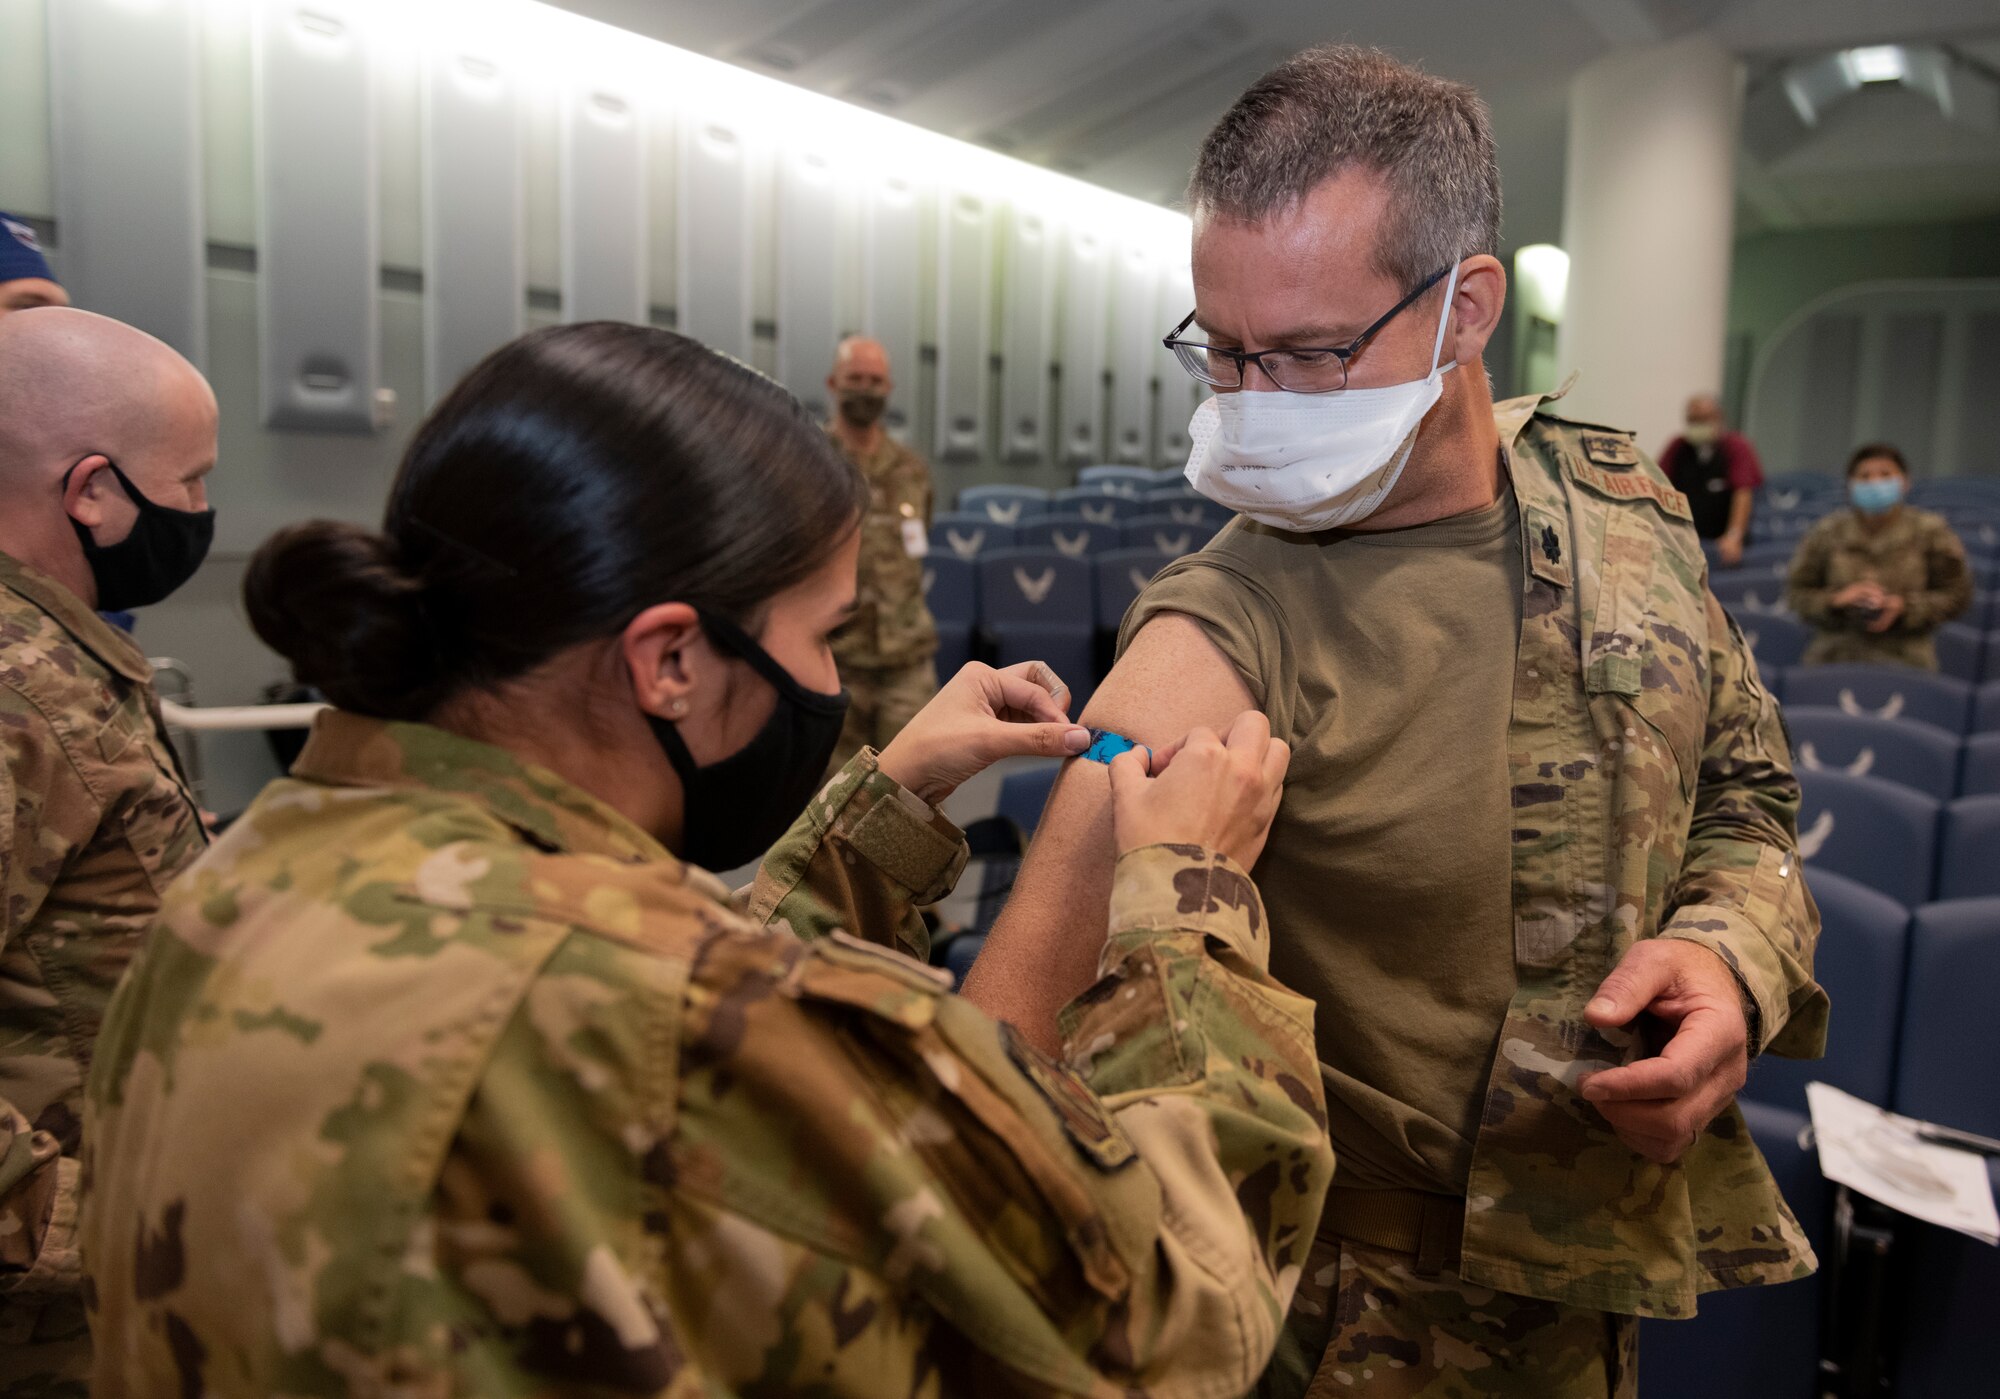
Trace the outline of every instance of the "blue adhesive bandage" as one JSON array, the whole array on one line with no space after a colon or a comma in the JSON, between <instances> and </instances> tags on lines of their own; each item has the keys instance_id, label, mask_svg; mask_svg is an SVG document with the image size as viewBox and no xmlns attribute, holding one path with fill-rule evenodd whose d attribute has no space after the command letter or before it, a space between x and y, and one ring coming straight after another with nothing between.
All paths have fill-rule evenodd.
<instances>
[{"instance_id":1,"label":"blue adhesive bandage","mask_svg":"<svg viewBox=\"0 0 2000 1399\"><path fill-rule=\"evenodd\" d=\"M1089 747L1079 756L1086 760L1107 764L1122 753L1136 749L1141 749L1146 752L1150 761L1150 749L1145 749L1131 740L1108 730L1089 729L1091 741Z\"/></svg>"}]
</instances>

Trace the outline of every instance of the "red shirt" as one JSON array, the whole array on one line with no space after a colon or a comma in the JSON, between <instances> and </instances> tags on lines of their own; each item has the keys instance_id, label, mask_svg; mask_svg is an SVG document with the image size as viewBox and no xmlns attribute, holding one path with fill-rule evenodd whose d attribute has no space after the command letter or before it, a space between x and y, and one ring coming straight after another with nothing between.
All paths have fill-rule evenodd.
<instances>
[{"instance_id":1,"label":"red shirt","mask_svg":"<svg viewBox=\"0 0 2000 1399\"><path fill-rule=\"evenodd\" d=\"M1685 494L1689 493L1695 475L1709 474L1698 470L1682 475L1685 468L1711 465L1718 458L1726 471L1726 478L1731 489L1755 490L1763 485L1764 478L1756 451L1746 437L1736 431L1724 431L1714 444L1714 456L1709 463L1702 463L1697 449L1683 437L1677 436L1660 457L1659 464L1671 483Z\"/></svg>"}]
</instances>

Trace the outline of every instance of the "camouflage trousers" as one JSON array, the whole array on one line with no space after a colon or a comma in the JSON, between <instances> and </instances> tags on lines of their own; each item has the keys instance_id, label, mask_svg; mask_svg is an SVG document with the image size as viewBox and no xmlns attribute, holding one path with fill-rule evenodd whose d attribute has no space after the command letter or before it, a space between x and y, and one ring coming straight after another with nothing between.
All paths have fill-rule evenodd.
<instances>
[{"instance_id":1,"label":"camouflage trousers","mask_svg":"<svg viewBox=\"0 0 2000 1399\"><path fill-rule=\"evenodd\" d=\"M1310 1254L1278 1349L1257 1390L1258 1399L1321 1399L1349 1394L1374 1399L1637 1399L1637 1319L1501 1293L1464 1282L1448 1270L1428 1278L1418 1276L1416 1256L1321 1235Z\"/></svg>"},{"instance_id":2,"label":"camouflage trousers","mask_svg":"<svg viewBox=\"0 0 2000 1399\"><path fill-rule=\"evenodd\" d=\"M887 668L864 667L840 663L841 680L850 693L851 701L840 740L828 772L836 773L865 746L883 749L939 690L934 660L927 658L912 664Z\"/></svg>"},{"instance_id":3,"label":"camouflage trousers","mask_svg":"<svg viewBox=\"0 0 2000 1399\"><path fill-rule=\"evenodd\" d=\"M9 1399L88 1399L92 1351L81 1298L66 1294L43 1302L16 1302L0 1305L0 1394Z\"/></svg>"},{"instance_id":4,"label":"camouflage trousers","mask_svg":"<svg viewBox=\"0 0 2000 1399\"><path fill-rule=\"evenodd\" d=\"M1807 665L1850 663L1901 665L1934 672L1939 669L1933 633L1913 634L1891 633L1876 635L1850 631L1829 630L1819 632L1809 643L1801 660ZM1755 632L1756 621L1747 619L1743 623L1747 631Z\"/></svg>"}]
</instances>

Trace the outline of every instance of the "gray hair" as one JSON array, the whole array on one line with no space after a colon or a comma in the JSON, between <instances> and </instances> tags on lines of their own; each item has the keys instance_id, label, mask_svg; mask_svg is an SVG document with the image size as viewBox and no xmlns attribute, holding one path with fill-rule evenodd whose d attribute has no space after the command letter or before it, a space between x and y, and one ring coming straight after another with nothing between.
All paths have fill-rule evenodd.
<instances>
[{"instance_id":1,"label":"gray hair","mask_svg":"<svg viewBox=\"0 0 2000 1399\"><path fill-rule=\"evenodd\" d=\"M1467 255L1498 252L1502 200L1498 164L1488 108L1471 87L1426 74L1376 49L1341 44L1305 50L1273 69L1247 89L1204 139L1189 183L1188 202L1192 213L1252 222L1297 202L1328 177L1352 167L1375 171L1387 180L1390 199L1377 237L1376 262L1382 271L1408 290Z\"/></svg>"}]
</instances>

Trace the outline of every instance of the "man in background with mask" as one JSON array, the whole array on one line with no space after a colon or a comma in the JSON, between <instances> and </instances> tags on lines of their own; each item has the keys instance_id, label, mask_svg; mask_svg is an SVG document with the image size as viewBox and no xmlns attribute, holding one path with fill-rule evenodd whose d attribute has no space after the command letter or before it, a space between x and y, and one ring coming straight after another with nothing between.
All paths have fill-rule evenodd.
<instances>
[{"instance_id":1,"label":"man in background with mask","mask_svg":"<svg viewBox=\"0 0 2000 1399\"><path fill-rule=\"evenodd\" d=\"M65 307L70 304L67 293L56 279L33 229L27 223L0 211L0 318L17 311L45 306Z\"/></svg>"},{"instance_id":2,"label":"man in background with mask","mask_svg":"<svg viewBox=\"0 0 2000 1399\"><path fill-rule=\"evenodd\" d=\"M1272 973L1310 998L1338 1168L1319 1235L1263 1392L1624 1398L1634 1394L1637 1316L1690 1316L1699 1291L1805 1276L1815 1263L1731 1100L1756 1052L1819 1053L1828 1005L1809 972L1818 919L1796 873L1797 788L1779 718L1737 631L1704 588L1702 555L1683 501L1623 431L1559 418L1544 397L1493 405L1481 357L1504 306L1499 177L1488 114L1475 93L1368 50L1340 46L1301 53L1257 82L1205 139L1190 185L1196 309L1169 338L1184 367L1216 391L1192 422L1191 482L1241 515L1204 551L1165 568L1126 616L1119 661L1083 718L1151 746L1258 706L1295 751L1285 796L1257 873L1274 929ZM1106 782L1092 764L1072 764L1057 785L1008 907L968 982L967 998L1053 1044L1055 1007L1091 978L1103 931L1096 907L1111 870Z\"/></svg>"},{"instance_id":3,"label":"man in background with mask","mask_svg":"<svg viewBox=\"0 0 2000 1399\"><path fill-rule=\"evenodd\" d=\"M122 323L77 310L41 307L0 318L0 1027L0 1391L12 1395L84 1394L90 1362L75 1235L83 1080L107 1001L156 912L162 890L207 844L201 816L166 736L145 655L95 613L156 604L188 579L204 558L214 530L203 483L217 456L217 405L202 375L168 346Z\"/></svg>"},{"instance_id":4,"label":"man in background with mask","mask_svg":"<svg viewBox=\"0 0 2000 1399\"><path fill-rule=\"evenodd\" d=\"M893 382L887 351L878 341L854 335L840 342L827 384L835 407L827 430L870 485L870 506L862 524L856 611L833 642L841 678L852 699L831 770L836 772L864 746L884 748L937 691L937 631L924 597L923 567L934 506L930 469L922 458L890 437L882 424Z\"/></svg>"},{"instance_id":5,"label":"man in background with mask","mask_svg":"<svg viewBox=\"0 0 2000 1399\"><path fill-rule=\"evenodd\" d=\"M1686 496L1697 535L1703 539L1716 541L1718 559L1726 568L1738 565L1749 536L1755 493L1765 481L1757 453L1746 437L1727 427L1719 400L1711 393L1692 395L1685 406L1684 431L1669 444L1658 463L1670 482Z\"/></svg>"}]
</instances>

